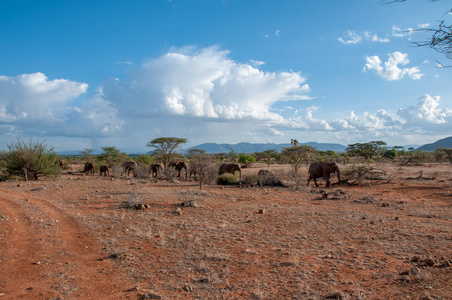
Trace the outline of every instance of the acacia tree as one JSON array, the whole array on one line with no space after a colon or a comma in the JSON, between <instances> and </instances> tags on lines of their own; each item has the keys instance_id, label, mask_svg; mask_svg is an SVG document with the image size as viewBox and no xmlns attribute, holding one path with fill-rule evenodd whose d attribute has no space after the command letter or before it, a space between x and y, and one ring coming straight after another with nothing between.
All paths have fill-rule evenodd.
<instances>
[{"instance_id":1,"label":"acacia tree","mask_svg":"<svg viewBox=\"0 0 452 300\"><path fill-rule=\"evenodd\" d=\"M113 166L118 164L127 159L128 155L126 153L122 152L118 149L113 146L108 146L104 147L101 148L104 152L99 155L98 158L99 161L105 161L106 165L109 166Z\"/></svg>"},{"instance_id":2,"label":"acacia tree","mask_svg":"<svg viewBox=\"0 0 452 300\"><path fill-rule=\"evenodd\" d=\"M303 162L304 160L307 164L308 163L316 153L315 149L316 148L308 145L302 145L298 146L283 148L280 154L284 157L288 159L294 169L295 174L297 174L300 166Z\"/></svg>"},{"instance_id":3,"label":"acacia tree","mask_svg":"<svg viewBox=\"0 0 452 300\"><path fill-rule=\"evenodd\" d=\"M449 161L452 165L452 148L438 148L437 151L443 152L448 158Z\"/></svg>"},{"instance_id":4,"label":"acacia tree","mask_svg":"<svg viewBox=\"0 0 452 300\"><path fill-rule=\"evenodd\" d=\"M345 149L346 151L347 152L353 156L361 156L365 158L367 160L371 160L375 155L380 154L385 150L384 146L388 144L387 143L382 141L370 141L372 142L365 143L361 143L349 144L347 148Z\"/></svg>"},{"instance_id":5,"label":"acacia tree","mask_svg":"<svg viewBox=\"0 0 452 300\"><path fill-rule=\"evenodd\" d=\"M165 168L170 163L172 158L175 156L175 152L179 145L186 143L187 139L183 138L171 137L161 137L153 140L147 143L145 146L155 148L154 153L159 155L162 157L162 161Z\"/></svg>"},{"instance_id":6,"label":"acacia tree","mask_svg":"<svg viewBox=\"0 0 452 300\"><path fill-rule=\"evenodd\" d=\"M36 181L38 179L38 175L47 175L56 176L60 174L59 161L58 155L54 151L53 147L49 149L43 141L34 142L30 139L28 143L24 142L18 137L16 142L7 145L9 152L5 155L6 165L6 170L8 174L17 175L23 175L26 181L28 181L31 174Z\"/></svg>"},{"instance_id":7,"label":"acacia tree","mask_svg":"<svg viewBox=\"0 0 452 300\"><path fill-rule=\"evenodd\" d=\"M199 178L200 190L202 190L203 183L206 178L208 168L214 163L214 159L203 150L199 149L189 149L189 153L192 158L192 160L190 166L191 170L195 171L195 174L197 174Z\"/></svg>"}]
</instances>

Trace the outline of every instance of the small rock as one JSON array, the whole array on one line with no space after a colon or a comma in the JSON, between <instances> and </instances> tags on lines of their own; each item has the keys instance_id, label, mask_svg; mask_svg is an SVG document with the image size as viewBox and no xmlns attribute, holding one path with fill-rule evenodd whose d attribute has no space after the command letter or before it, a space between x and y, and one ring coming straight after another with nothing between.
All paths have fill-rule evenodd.
<instances>
[{"instance_id":1,"label":"small rock","mask_svg":"<svg viewBox=\"0 0 452 300\"><path fill-rule=\"evenodd\" d=\"M201 283L209 283L210 281L210 279L208 278L201 278L203 279L199 279L198 282Z\"/></svg>"},{"instance_id":2,"label":"small rock","mask_svg":"<svg viewBox=\"0 0 452 300\"><path fill-rule=\"evenodd\" d=\"M140 295L140 299L162 299L162 297L151 293L147 293L147 294Z\"/></svg>"},{"instance_id":3,"label":"small rock","mask_svg":"<svg viewBox=\"0 0 452 300\"><path fill-rule=\"evenodd\" d=\"M259 209L258 213L261 214L265 214L266 212L266 210L264 209Z\"/></svg>"},{"instance_id":4,"label":"small rock","mask_svg":"<svg viewBox=\"0 0 452 300\"><path fill-rule=\"evenodd\" d=\"M23 183L20 183L16 186L20 187L23 187Z\"/></svg>"},{"instance_id":5,"label":"small rock","mask_svg":"<svg viewBox=\"0 0 452 300\"><path fill-rule=\"evenodd\" d=\"M411 262L419 262L420 261L420 257L416 255L412 256L409 260Z\"/></svg>"},{"instance_id":6,"label":"small rock","mask_svg":"<svg viewBox=\"0 0 452 300\"><path fill-rule=\"evenodd\" d=\"M38 187L30 190L33 191L45 191L46 189L46 187L45 186L42 186Z\"/></svg>"},{"instance_id":7,"label":"small rock","mask_svg":"<svg viewBox=\"0 0 452 300\"><path fill-rule=\"evenodd\" d=\"M399 277L399 281L406 282L410 282L411 280L411 278L407 275L402 275Z\"/></svg>"},{"instance_id":8,"label":"small rock","mask_svg":"<svg viewBox=\"0 0 452 300\"><path fill-rule=\"evenodd\" d=\"M414 268L411 268L410 273L412 275L416 275L416 276L420 274L420 269L416 267L412 267Z\"/></svg>"},{"instance_id":9,"label":"small rock","mask_svg":"<svg viewBox=\"0 0 452 300\"><path fill-rule=\"evenodd\" d=\"M339 300L345 299L344 295L340 292L332 292L332 293L325 297L325 299L341 299Z\"/></svg>"},{"instance_id":10,"label":"small rock","mask_svg":"<svg viewBox=\"0 0 452 300\"><path fill-rule=\"evenodd\" d=\"M435 261L430 257L426 259L425 260L425 264L428 266L433 266L435 265Z\"/></svg>"},{"instance_id":11,"label":"small rock","mask_svg":"<svg viewBox=\"0 0 452 300\"><path fill-rule=\"evenodd\" d=\"M183 290L187 292L191 292L192 290L190 286L189 285L185 285L183 288Z\"/></svg>"},{"instance_id":12,"label":"small rock","mask_svg":"<svg viewBox=\"0 0 452 300\"><path fill-rule=\"evenodd\" d=\"M383 207L389 207L390 205L391 204L385 202L380 205Z\"/></svg>"},{"instance_id":13,"label":"small rock","mask_svg":"<svg viewBox=\"0 0 452 300\"><path fill-rule=\"evenodd\" d=\"M182 209L179 207L177 207L174 212L176 215L182 215Z\"/></svg>"},{"instance_id":14,"label":"small rock","mask_svg":"<svg viewBox=\"0 0 452 300\"><path fill-rule=\"evenodd\" d=\"M399 217L395 217L395 220L399 220Z\"/></svg>"}]
</instances>

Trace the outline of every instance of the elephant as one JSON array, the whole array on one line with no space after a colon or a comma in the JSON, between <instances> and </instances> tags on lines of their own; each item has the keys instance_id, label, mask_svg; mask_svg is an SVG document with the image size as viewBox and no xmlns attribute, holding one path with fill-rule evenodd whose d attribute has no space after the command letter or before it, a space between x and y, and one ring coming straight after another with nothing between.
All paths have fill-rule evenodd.
<instances>
[{"instance_id":1,"label":"elephant","mask_svg":"<svg viewBox=\"0 0 452 300\"><path fill-rule=\"evenodd\" d=\"M315 162L317 163L312 163L309 168L307 185L309 185L311 179L313 179L316 186L317 187L319 186L318 185L315 178L319 178L323 177L326 181L326 187L329 187L330 183L330 174L333 173L337 173L338 181L339 184L340 182L340 171L338 165L335 163L321 163Z\"/></svg>"},{"instance_id":2,"label":"elephant","mask_svg":"<svg viewBox=\"0 0 452 300\"><path fill-rule=\"evenodd\" d=\"M239 179L241 182L241 170L239 165L235 164L228 164L224 163L220 166L219 171L219 175L226 173L229 173L234 174L237 170L240 174L240 179Z\"/></svg>"},{"instance_id":3,"label":"elephant","mask_svg":"<svg viewBox=\"0 0 452 300\"><path fill-rule=\"evenodd\" d=\"M157 177L159 172L162 170L162 166L159 164L152 164L149 166L149 170L148 177L152 172L152 177L155 178Z\"/></svg>"},{"instance_id":4,"label":"elephant","mask_svg":"<svg viewBox=\"0 0 452 300\"><path fill-rule=\"evenodd\" d=\"M186 163L182 161L177 161L179 162L173 162L169 163L168 167L173 168L175 168L178 172L178 177L181 178L181 170L185 168L185 178L187 179L188 172L187 171L187 167Z\"/></svg>"},{"instance_id":5,"label":"elephant","mask_svg":"<svg viewBox=\"0 0 452 300\"><path fill-rule=\"evenodd\" d=\"M137 166L137 162L133 161L126 161L122 164L123 170L123 171L120 176L121 176L127 173L126 177L127 176L129 176L131 172L135 177L135 170Z\"/></svg>"},{"instance_id":6,"label":"elephant","mask_svg":"<svg viewBox=\"0 0 452 300\"><path fill-rule=\"evenodd\" d=\"M85 175L90 175L88 174L94 175L94 164L90 162L86 162L84 166L84 169Z\"/></svg>"},{"instance_id":7,"label":"elephant","mask_svg":"<svg viewBox=\"0 0 452 300\"><path fill-rule=\"evenodd\" d=\"M100 169L100 175L101 177L103 173L104 175L105 176L109 176L110 167L108 166L101 166Z\"/></svg>"}]
</instances>

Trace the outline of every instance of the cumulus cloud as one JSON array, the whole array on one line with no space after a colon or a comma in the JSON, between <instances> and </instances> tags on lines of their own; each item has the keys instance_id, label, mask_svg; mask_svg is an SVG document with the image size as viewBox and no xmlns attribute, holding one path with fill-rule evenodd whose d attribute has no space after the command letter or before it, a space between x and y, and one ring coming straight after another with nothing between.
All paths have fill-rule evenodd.
<instances>
[{"instance_id":1,"label":"cumulus cloud","mask_svg":"<svg viewBox=\"0 0 452 300\"><path fill-rule=\"evenodd\" d=\"M431 126L449 123L452 121L452 110L445 108L444 109L438 108L440 100L440 96L433 97L429 95L424 95L419 97L417 105L406 108L405 109L401 108L397 111L397 115L405 120L405 126L409 126L414 127L423 125L429 127Z\"/></svg>"},{"instance_id":2,"label":"cumulus cloud","mask_svg":"<svg viewBox=\"0 0 452 300\"><path fill-rule=\"evenodd\" d=\"M81 83L65 79L49 79L42 73L35 73L31 74L24 74L14 77L0 76L0 121L3 133L16 134L22 134L34 136L51 136L56 135L79 136L92 136L104 133L111 133L111 128L115 128L122 122L117 119L114 126L108 125L116 113L106 100L101 97L96 97L83 103L80 107L71 106L72 100L85 93L88 87L87 83Z\"/></svg>"},{"instance_id":3,"label":"cumulus cloud","mask_svg":"<svg viewBox=\"0 0 452 300\"><path fill-rule=\"evenodd\" d=\"M193 117L224 119L258 119L279 120L280 116L270 111L270 106L277 101L294 99L298 100L309 90L309 86L305 83L306 79L297 72L281 72L275 73L262 71L248 64L243 64L235 62L229 58L229 52L212 47L190 52L171 52L144 64L141 69L130 72L130 81L122 82L117 79L106 80L103 87L104 98L114 104L124 117L135 117L150 118L157 115L175 115Z\"/></svg>"},{"instance_id":4,"label":"cumulus cloud","mask_svg":"<svg viewBox=\"0 0 452 300\"><path fill-rule=\"evenodd\" d=\"M389 58L384 64L378 56L374 56L366 57L366 63L363 69L364 72L368 70L374 71L378 75L384 79L390 81L398 80L402 79L407 76L414 80L421 79L424 74L420 73L420 70L417 66L409 68L399 68L399 65L405 66L410 62L406 54L397 51L392 53L388 54Z\"/></svg>"},{"instance_id":5,"label":"cumulus cloud","mask_svg":"<svg viewBox=\"0 0 452 300\"><path fill-rule=\"evenodd\" d=\"M0 121L9 122L20 120L35 119L43 119L47 120L56 118L60 115L59 108L70 100L84 94L88 88L88 84L62 79L49 80L43 73L34 73L32 74L24 74L14 77L0 76Z\"/></svg>"}]
</instances>

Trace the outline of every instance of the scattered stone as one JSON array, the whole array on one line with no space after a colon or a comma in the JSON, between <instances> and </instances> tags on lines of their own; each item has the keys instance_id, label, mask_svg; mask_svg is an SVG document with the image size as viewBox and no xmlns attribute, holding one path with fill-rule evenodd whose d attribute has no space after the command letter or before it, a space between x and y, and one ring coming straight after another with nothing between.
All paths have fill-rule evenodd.
<instances>
[{"instance_id":1,"label":"scattered stone","mask_svg":"<svg viewBox=\"0 0 452 300\"><path fill-rule=\"evenodd\" d=\"M202 278L198 280L199 283L203 283L206 284L210 282L210 279L208 278Z\"/></svg>"},{"instance_id":2,"label":"scattered stone","mask_svg":"<svg viewBox=\"0 0 452 300\"><path fill-rule=\"evenodd\" d=\"M38 187L30 190L33 191L45 191L46 189L46 187L45 186L42 186Z\"/></svg>"},{"instance_id":3,"label":"scattered stone","mask_svg":"<svg viewBox=\"0 0 452 300\"><path fill-rule=\"evenodd\" d=\"M408 282L412 281L411 280L411 278L407 275L402 275L399 277L399 281L402 281L403 283Z\"/></svg>"},{"instance_id":4,"label":"scattered stone","mask_svg":"<svg viewBox=\"0 0 452 300\"><path fill-rule=\"evenodd\" d=\"M179 207L177 207L174 212L174 214L178 215L182 215L182 209Z\"/></svg>"},{"instance_id":5,"label":"scattered stone","mask_svg":"<svg viewBox=\"0 0 452 300\"><path fill-rule=\"evenodd\" d=\"M391 205L388 203L384 202L380 205L383 207L388 207Z\"/></svg>"},{"instance_id":6,"label":"scattered stone","mask_svg":"<svg viewBox=\"0 0 452 300\"><path fill-rule=\"evenodd\" d=\"M412 256L409 260L411 262L419 262L420 261L420 257L416 255Z\"/></svg>"},{"instance_id":7,"label":"scattered stone","mask_svg":"<svg viewBox=\"0 0 452 300\"><path fill-rule=\"evenodd\" d=\"M192 290L192 289L189 285L185 285L183 288L184 291L187 292L191 292Z\"/></svg>"},{"instance_id":8,"label":"scattered stone","mask_svg":"<svg viewBox=\"0 0 452 300\"><path fill-rule=\"evenodd\" d=\"M264 209L259 209L258 213L261 214L265 214L266 212L266 210Z\"/></svg>"},{"instance_id":9,"label":"scattered stone","mask_svg":"<svg viewBox=\"0 0 452 300\"><path fill-rule=\"evenodd\" d=\"M424 261L427 266L433 266L435 265L435 261L430 257L426 259L424 260L426 261Z\"/></svg>"},{"instance_id":10,"label":"scattered stone","mask_svg":"<svg viewBox=\"0 0 452 300\"><path fill-rule=\"evenodd\" d=\"M336 291L338 292L333 292L326 296L325 295L325 299L340 299L338 300L346 299L344 295L340 292Z\"/></svg>"},{"instance_id":11,"label":"scattered stone","mask_svg":"<svg viewBox=\"0 0 452 300\"><path fill-rule=\"evenodd\" d=\"M140 294L140 299L162 299L162 297L155 294L149 293L141 295Z\"/></svg>"},{"instance_id":12,"label":"scattered stone","mask_svg":"<svg viewBox=\"0 0 452 300\"><path fill-rule=\"evenodd\" d=\"M133 259L134 257L135 256L122 252L124 253L114 253L109 255L109 258L114 259L122 260L129 259Z\"/></svg>"}]
</instances>

